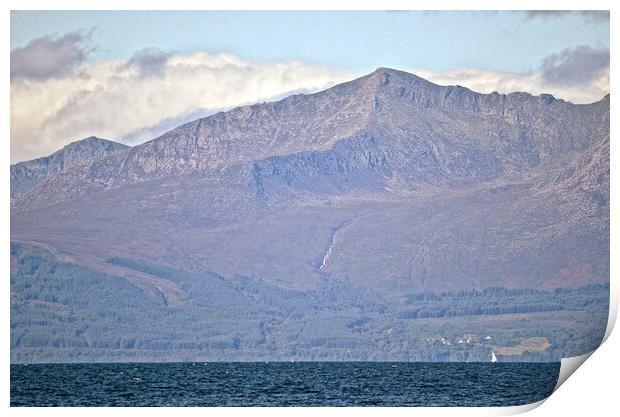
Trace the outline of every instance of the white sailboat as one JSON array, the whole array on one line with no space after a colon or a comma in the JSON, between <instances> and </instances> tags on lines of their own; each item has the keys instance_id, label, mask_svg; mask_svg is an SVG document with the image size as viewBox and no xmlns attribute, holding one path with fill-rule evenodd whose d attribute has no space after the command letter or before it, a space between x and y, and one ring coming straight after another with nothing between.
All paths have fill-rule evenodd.
<instances>
[{"instance_id":1,"label":"white sailboat","mask_svg":"<svg viewBox=\"0 0 620 417\"><path fill-rule=\"evenodd\" d=\"M497 362L497 358L495 354L494 350L492 350L491 362L493 363Z\"/></svg>"}]
</instances>

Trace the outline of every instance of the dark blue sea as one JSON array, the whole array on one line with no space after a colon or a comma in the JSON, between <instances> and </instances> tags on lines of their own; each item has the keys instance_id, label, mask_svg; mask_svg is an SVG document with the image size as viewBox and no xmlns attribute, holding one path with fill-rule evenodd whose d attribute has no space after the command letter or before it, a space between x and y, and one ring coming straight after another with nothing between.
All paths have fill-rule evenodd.
<instances>
[{"instance_id":1,"label":"dark blue sea","mask_svg":"<svg viewBox=\"0 0 620 417\"><path fill-rule=\"evenodd\" d=\"M143 363L11 365L11 406L408 406L508 406L532 403L548 397L552 392L557 381L560 363L431 363L303 362L291 363L271 362L267 363Z\"/></svg>"}]
</instances>

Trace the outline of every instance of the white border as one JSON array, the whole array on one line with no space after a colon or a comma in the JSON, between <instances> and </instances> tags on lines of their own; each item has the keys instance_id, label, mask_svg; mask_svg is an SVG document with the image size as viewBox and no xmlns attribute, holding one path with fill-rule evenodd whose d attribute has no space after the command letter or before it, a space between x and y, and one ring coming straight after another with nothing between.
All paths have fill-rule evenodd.
<instances>
[{"instance_id":1,"label":"white border","mask_svg":"<svg viewBox=\"0 0 620 417\"><path fill-rule=\"evenodd\" d=\"M21 10L184 10L257 10L311 10L315 9L332 10L405 10L413 8L420 10L497 10L500 2L475 0L465 3L458 1L419 0L414 3L406 0L367 1L325 0L304 1L266 0L259 2L248 0L205 1L189 0L139 2L126 0L91 1L87 3L74 0L63 0L52 2L27 0L19 1L8 0L3 10L1 35L6 46L10 50L10 9ZM617 409L618 401L615 387L618 380L618 361L614 353L620 345L617 334L609 339L578 372L580 376L572 379L546 401L545 405L535 410L532 415L567 415L593 413L607 416L610 410ZM476 415L503 415L526 411L538 406L542 403L520 407L471 409L467 408L364 409L352 408L341 409L323 408L318 412L331 414L363 416L387 413L395 415ZM505 10L587 9L592 10L611 10L611 39L617 39L616 20L617 7L610 1L589 0L585 1L566 0L561 2L534 0L502 1ZM3 375L1 395L2 406L9 408L9 367L10 349L9 342L10 286L6 274L3 280L3 306L1 313L4 336L1 350L5 360L0 362ZM228 416L236 415L240 409L172 409L168 408L150 409L125 408L112 410L115 414L122 415L148 414L154 416L167 416L171 414L200 415L207 413ZM6 168L10 164L9 119L9 54L5 49L2 71L3 114L2 127L5 151L2 155ZM611 292L610 319L606 335L608 338L616 318L618 306L617 261L611 256ZM617 216L618 194L612 178L611 189L611 253L619 253ZM83 415L84 409L14 409L8 410L11 415ZM9 237L9 172L0 177L1 195L5 196L5 203L2 207L2 232ZM297 415L315 415L318 409L242 409L242 412L265 416L288 415L293 411ZM617 147L611 139L611 172L616 172L618 157ZM0 253L5 274L9 267L9 250ZM616 132L618 113L612 104L611 131ZM104 408L87 410L90 415L108 415L111 410ZM616 43L612 42L611 68L616 69ZM610 95L616 98L616 90ZM612 91L615 85L612 81Z\"/></svg>"}]
</instances>

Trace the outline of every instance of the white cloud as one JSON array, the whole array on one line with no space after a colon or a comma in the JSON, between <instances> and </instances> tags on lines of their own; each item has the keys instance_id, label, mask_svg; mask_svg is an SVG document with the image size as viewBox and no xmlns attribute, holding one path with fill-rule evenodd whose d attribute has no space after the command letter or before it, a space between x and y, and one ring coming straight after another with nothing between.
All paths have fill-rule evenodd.
<instances>
[{"instance_id":1,"label":"white cloud","mask_svg":"<svg viewBox=\"0 0 620 417\"><path fill-rule=\"evenodd\" d=\"M354 77L350 72L298 62L251 63L231 54L211 54L201 52L188 55L171 55L158 62L159 68L145 76L142 67L122 61L84 62L67 76L40 80L14 80L11 85L11 161L15 162L49 154L72 141L93 135L109 139L135 143L150 139L181 123L215 111L240 105L273 99L297 92L317 91Z\"/></svg>"},{"instance_id":2,"label":"white cloud","mask_svg":"<svg viewBox=\"0 0 620 417\"><path fill-rule=\"evenodd\" d=\"M168 60L173 54L172 52L167 52L153 47L151 48L146 48L135 53L127 63L128 66L136 66L143 76L156 75L161 75L166 68L166 64Z\"/></svg>"},{"instance_id":3,"label":"white cloud","mask_svg":"<svg viewBox=\"0 0 620 417\"><path fill-rule=\"evenodd\" d=\"M588 45L581 45L573 48L567 48L559 53L552 54L543 60L540 71L542 77L547 84L560 86L563 85L583 85L597 79L602 75L608 73L610 61L610 51L605 48L593 48Z\"/></svg>"},{"instance_id":4,"label":"white cloud","mask_svg":"<svg viewBox=\"0 0 620 417\"><path fill-rule=\"evenodd\" d=\"M140 143L153 138L183 123L211 113L240 105L276 99L293 93L318 91L337 83L352 79L360 74L299 62L252 63L231 54L211 54L200 52L187 55L180 55L148 49L136 54L130 61L85 61L66 74L42 79L17 78L11 81L11 161L16 162L49 154L72 141L93 135L130 144ZM544 67L533 73L512 73L472 68L464 68L441 72L414 70L409 71L441 85L461 85L482 93L525 91L533 94L550 93L557 97L577 103L586 103L599 100L609 92L609 67L598 65L595 72L589 71L590 76L581 78L583 82L559 84L542 75ZM576 54L570 54L572 66ZM567 58L559 63L566 67Z\"/></svg>"},{"instance_id":5,"label":"white cloud","mask_svg":"<svg viewBox=\"0 0 620 417\"><path fill-rule=\"evenodd\" d=\"M49 35L32 40L28 45L11 51L10 58L10 76L12 80L28 79L35 80L44 80L50 78L64 76L70 73L78 66L87 60L89 54L93 52L94 48L90 47L90 34L78 31L68 33L61 37Z\"/></svg>"},{"instance_id":6,"label":"white cloud","mask_svg":"<svg viewBox=\"0 0 620 417\"><path fill-rule=\"evenodd\" d=\"M428 80L441 85L460 85L481 93L490 93L494 91L505 94L517 91L527 92L536 95L544 93L552 94L556 97L578 104L591 103L599 100L609 93L609 68L601 69L595 77L590 78L582 83L577 84L557 85L557 83L548 81L540 72L526 73L514 73L472 68L461 68L442 72L421 70L411 70L411 72Z\"/></svg>"}]
</instances>

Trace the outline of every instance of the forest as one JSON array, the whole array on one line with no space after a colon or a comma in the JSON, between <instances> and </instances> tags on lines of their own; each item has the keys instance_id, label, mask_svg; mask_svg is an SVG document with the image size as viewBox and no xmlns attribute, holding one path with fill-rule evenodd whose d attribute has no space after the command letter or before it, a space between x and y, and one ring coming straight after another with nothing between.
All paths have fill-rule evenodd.
<instances>
[{"instance_id":1,"label":"forest","mask_svg":"<svg viewBox=\"0 0 620 417\"><path fill-rule=\"evenodd\" d=\"M45 251L12 243L11 304L11 362L134 361L361 360L434 361L488 361L491 349L506 353L499 360L520 361L556 361L563 357L585 353L600 344L607 322L609 291L608 285L590 285L576 288L542 289L518 289L490 288L480 291L403 294L402 299L385 299L366 289L325 281L316 290L300 291L275 286L257 279L241 276L223 277L211 272L185 271L123 258L111 258L106 262L168 279L176 283L186 296L180 305L170 306L124 279L88 269L74 263L61 261ZM543 340L538 347L528 347L531 340Z\"/></svg>"}]
</instances>

